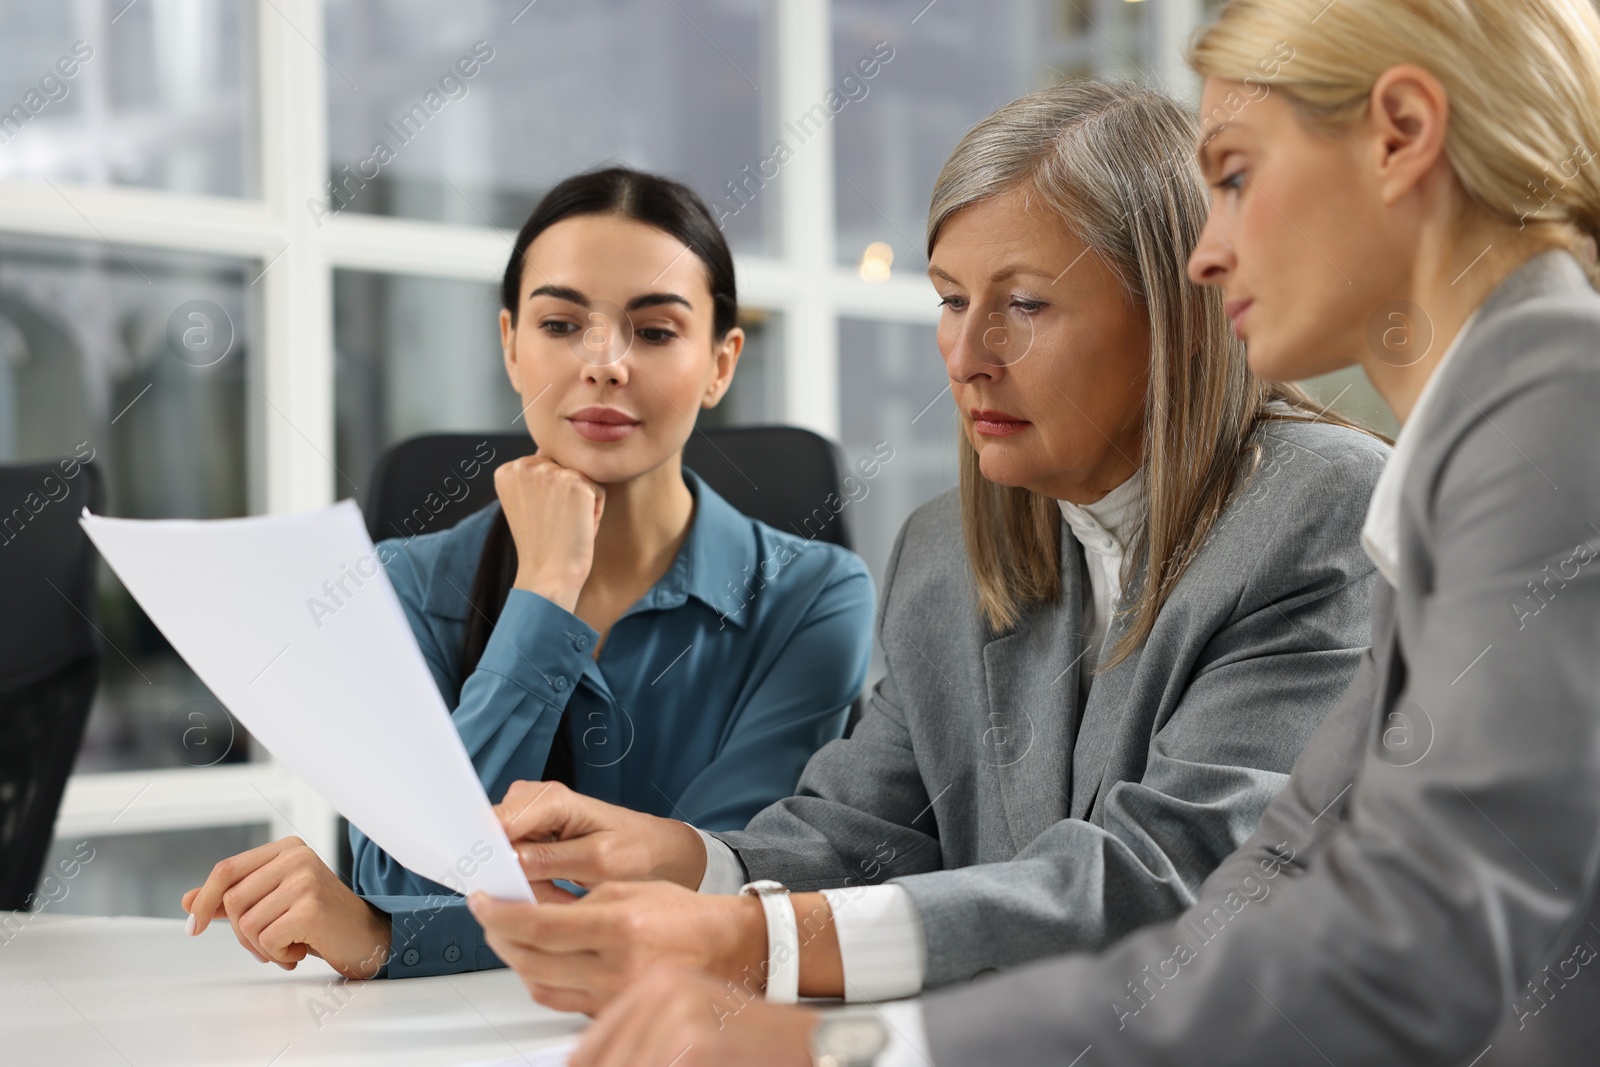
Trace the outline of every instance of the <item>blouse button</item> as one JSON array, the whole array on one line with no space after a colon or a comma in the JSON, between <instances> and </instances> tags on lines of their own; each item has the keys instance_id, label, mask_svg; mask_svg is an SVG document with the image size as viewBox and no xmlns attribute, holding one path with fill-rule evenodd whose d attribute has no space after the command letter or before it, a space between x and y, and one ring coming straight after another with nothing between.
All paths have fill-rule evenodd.
<instances>
[{"instance_id":1,"label":"blouse button","mask_svg":"<svg viewBox=\"0 0 1600 1067\"><path fill-rule=\"evenodd\" d=\"M588 640L586 636L582 635L575 635L573 639L573 647L578 651L586 651L588 644Z\"/></svg>"},{"instance_id":2,"label":"blouse button","mask_svg":"<svg viewBox=\"0 0 1600 1067\"><path fill-rule=\"evenodd\" d=\"M420 954L418 950L414 948L410 948L405 951L402 957L403 963L408 966L416 966L420 959Z\"/></svg>"},{"instance_id":3,"label":"blouse button","mask_svg":"<svg viewBox=\"0 0 1600 1067\"><path fill-rule=\"evenodd\" d=\"M460 959L461 953L460 947L453 943L444 950L443 955L444 960L448 963L455 963Z\"/></svg>"},{"instance_id":4,"label":"blouse button","mask_svg":"<svg viewBox=\"0 0 1600 1067\"><path fill-rule=\"evenodd\" d=\"M563 676L555 676L552 680L553 687L558 691L564 691L568 685L567 679Z\"/></svg>"}]
</instances>

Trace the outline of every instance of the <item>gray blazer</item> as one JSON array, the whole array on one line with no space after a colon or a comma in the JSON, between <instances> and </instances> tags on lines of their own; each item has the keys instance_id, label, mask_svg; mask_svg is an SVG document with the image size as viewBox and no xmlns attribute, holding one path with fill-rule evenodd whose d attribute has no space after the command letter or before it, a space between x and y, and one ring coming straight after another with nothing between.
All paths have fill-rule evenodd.
<instances>
[{"instance_id":1,"label":"gray blazer","mask_svg":"<svg viewBox=\"0 0 1600 1067\"><path fill-rule=\"evenodd\" d=\"M1420 445L1403 483L1399 587L1383 584L1374 599L1372 651L1339 707L1322 724L1250 841L1216 870L1186 914L1132 935L1106 954L1053 960L926 1000L926 1024L936 1064L1063 1064L1094 1046L1083 1065L1245 1063L1594 1065L1600 1052L1600 497L1600 302L1571 256L1555 251L1528 262L1492 294L1441 377L1435 400L1415 428Z\"/></svg>"},{"instance_id":2,"label":"gray blazer","mask_svg":"<svg viewBox=\"0 0 1600 1067\"><path fill-rule=\"evenodd\" d=\"M913 897L927 941L927 987L1054 953L1100 946L1190 904L1205 875L1249 836L1306 741L1352 679L1366 642L1374 568L1357 545L1367 500L1389 450L1368 435L1329 425L1272 421L1258 433L1264 461L1238 491L1136 654L1095 681L1080 723L1075 715L1086 568L1079 543L1062 523L1063 596L1032 608L1016 631L996 636L978 616L955 492L922 506L903 526L890 560L878 628L888 667L852 737L828 743L809 760L795 793L758 814L744 831L716 834L736 851L751 878L776 878L797 891L895 881Z\"/></svg>"}]
</instances>

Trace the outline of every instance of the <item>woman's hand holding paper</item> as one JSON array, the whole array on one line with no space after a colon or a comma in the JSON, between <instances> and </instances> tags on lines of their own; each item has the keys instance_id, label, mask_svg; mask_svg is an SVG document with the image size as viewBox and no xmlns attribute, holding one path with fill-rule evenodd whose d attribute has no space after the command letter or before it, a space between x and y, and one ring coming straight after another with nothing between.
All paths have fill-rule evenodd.
<instances>
[{"instance_id":1,"label":"woman's hand holding paper","mask_svg":"<svg viewBox=\"0 0 1600 1067\"><path fill-rule=\"evenodd\" d=\"M588 887L607 881L665 880L692 890L698 887L705 872L705 847L697 832L688 824L619 807L579 794L559 783L523 781L513 783L495 809L531 884L563 879Z\"/></svg>"},{"instance_id":2,"label":"woman's hand holding paper","mask_svg":"<svg viewBox=\"0 0 1600 1067\"><path fill-rule=\"evenodd\" d=\"M576 902L556 907L498 900L477 892L467 899L469 908L483 926L489 947L518 974L533 999L552 1009L593 1015L651 969L663 965L689 969L744 988L746 998L759 997L765 982L763 964L768 950L762 906L753 896L705 896L665 882L612 882L601 885Z\"/></svg>"}]
</instances>

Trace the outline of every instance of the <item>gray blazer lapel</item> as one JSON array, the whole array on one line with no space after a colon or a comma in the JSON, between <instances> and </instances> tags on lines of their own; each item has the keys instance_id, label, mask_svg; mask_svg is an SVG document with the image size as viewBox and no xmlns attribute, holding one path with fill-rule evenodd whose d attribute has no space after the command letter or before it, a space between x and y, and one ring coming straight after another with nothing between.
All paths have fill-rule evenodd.
<instances>
[{"instance_id":1,"label":"gray blazer lapel","mask_svg":"<svg viewBox=\"0 0 1600 1067\"><path fill-rule=\"evenodd\" d=\"M1101 782L1118 741L1117 728L1128 695L1137 678L1139 665L1145 649L1141 646L1118 666L1094 679L1072 752L1073 767L1071 803L1068 817L1086 819L1101 787ZM1127 628L1127 619L1115 615L1108 627L1101 658L1115 645ZM1143 576L1143 565L1136 569L1129 584L1129 589L1136 589Z\"/></svg>"},{"instance_id":2,"label":"gray blazer lapel","mask_svg":"<svg viewBox=\"0 0 1600 1067\"><path fill-rule=\"evenodd\" d=\"M1137 676L1139 662L1143 652L1142 647L1110 671L1095 678L1090 692L1072 758L1074 767L1072 796L1069 818L1087 818L1098 793L1117 740L1117 727L1129 691ZM1126 627L1125 621L1115 620L1108 630L1104 649L1112 648Z\"/></svg>"},{"instance_id":3,"label":"gray blazer lapel","mask_svg":"<svg viewBox=\"0 0 1600 1067\"><path fill-rule=\"evenodd\" d=\"M1087 577L1078 547L1063 524L1062 596L1056 604L1030 607L1027 620L1017 631L988 642L983 649L988 709L981 741L980 761L993 771L1000 784L1009 832L1015 849L1020 850L1046 828L1066 817L1078 694L1083 639L1079 633Z\"/></svg>"},{"instance_id":4,"label":"gray blazer lapel","mask_svg":"<svg viewBox=\"0 0 1600 1067\"><path fill-rule=\"evenodd\" d=\"M1386 717L1374 717L1372 743L1384 761L1396 765L1407 766L1421 759L1433 742L1433 723L1425 711L1408 700L1401 700L1398 695L1406 683L1406 671L1401 636L1402 630L1394 591L1380 575L1376 581L1372 605L1373 618L1371 651L1376 678L1374 690L1378 697L1377 707L1390 709Z\"/></svg>"},{"instance_id":5,"label":"gray blazer lapel","mask_svg":"<svg viewBox=\"0 0 1600 1067\"><path fill-rule=\"evenodd\" d=\"M1067 818L1088 819L1105 779L1112 755L1125 740L1118 737L1118 727L1129 693L1136 682L1143 646L1115 668L1095 679L1076 740L1071 805ZM1383 694L1386 707L1405 682L1404 662L1399 653L1399 625L1392 609L1393 593L1379 576L1373 602L1371 646L1377 678L1376 692ZM1406 761L1413 751L1425 752L1432 739L1432 723L1415 708L1400 707L1403 717L1373 722L1373 744L1381 747L1388 762ZM1117 620L1108 634L1105 648L1112 647L1126 627L1126 621Z\"/></svg>"}]
</instances>

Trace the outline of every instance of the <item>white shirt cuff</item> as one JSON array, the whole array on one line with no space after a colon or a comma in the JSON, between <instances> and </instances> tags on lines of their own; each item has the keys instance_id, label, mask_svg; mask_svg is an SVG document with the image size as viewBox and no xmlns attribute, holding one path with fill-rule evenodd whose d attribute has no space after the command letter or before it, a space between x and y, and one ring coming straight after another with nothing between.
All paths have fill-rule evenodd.
<instances>
[{"instance_id":1,"label":"white shirt cuff","mask_svg":"<svg viewBox=\"0 0 1600 1067\"><path fill-rule=\"evenodd\" d=\"M840 949L846 1002L867 1002L912 996L921 991L926 969L926 945L919 917L909 892L899 885L875 885L822 891L829 904Z\"/></svg>"},{"instance_id":2,"label":"white shirt cuff","mask_svg":"<svg viewBox=\"0 0 1600 1067\"><path fill-rule=\"evenodd\" d=\"M700 835L706 852L706 863L704 875L697 890L702 893L725 894L737 894L748 879L745 871L735 852L723 842L696 828L696 832Z\"/></svg>"},{"instance_id":3,"label":"white shirt cuff","mask_svg":"<svg viewBox=\"0 0 1600 1067\"><path fill-rule=\"evenodd\" d=\"M876 1067L929 1067L932 1063L923 1017L921 1001L899 1001L882 1005L877 1010L890 1032L888 1044L875 1060Z\"/></svg>"}]
</instances>

